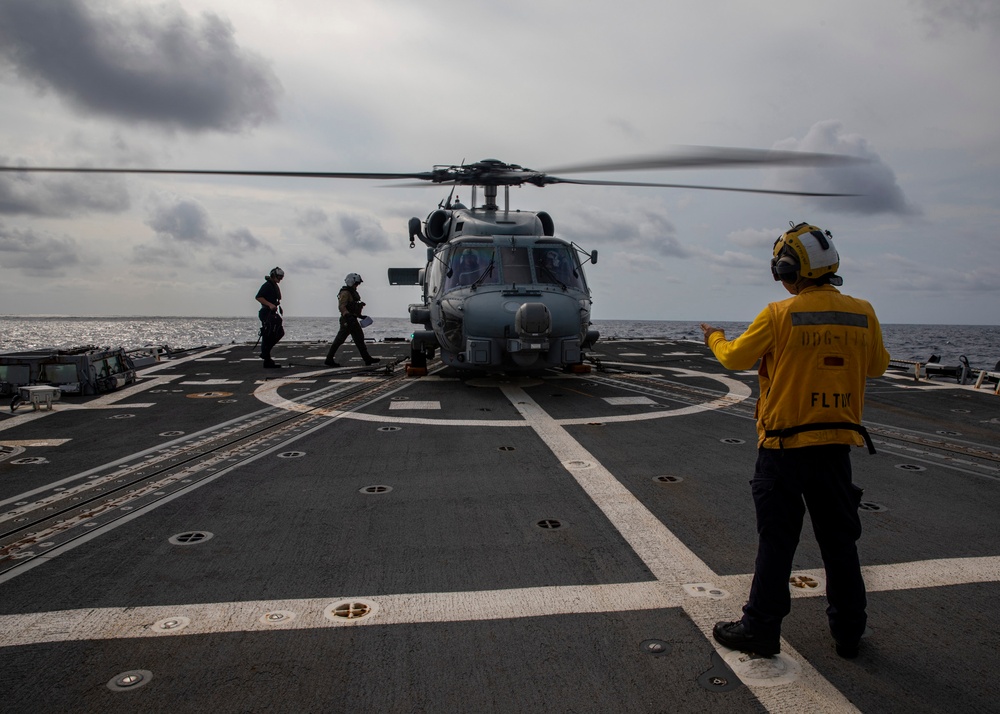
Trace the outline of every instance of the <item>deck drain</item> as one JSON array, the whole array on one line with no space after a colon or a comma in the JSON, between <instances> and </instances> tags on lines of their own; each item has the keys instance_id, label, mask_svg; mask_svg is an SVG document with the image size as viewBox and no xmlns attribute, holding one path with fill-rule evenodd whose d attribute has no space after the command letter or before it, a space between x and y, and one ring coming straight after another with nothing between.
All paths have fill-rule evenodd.
<instances>
[{"instance_id":1,"label":"deck drain","mask_svg":"<svg viewBox=\"0 0 1000 714\"><path fill-rule=\"evenodd\" d=\"M711 692L727 692L737 688L741 685L741 681L735 674L718 652L712 651L711 660L712 665L710 669L698 677L698 684Z\"/></svg>"},{"instance_id":2,"label":"deck drain","mask_svg":"<svg viewBox=\"0 0 1000 714\"><path fill-rule=\"evenodd\" d=\"M119 674L107 682L107 687L113 691L128 691L136 689L147 684L152 680L153 676L151 672L146 670L132 670Z\"/></svg>"},{"instance_id":3,"label":"deck drain","mask_svg":"<svg viewBox=\"0 0 1000 714\"><path fill-rule=\"evenodd\" d=\"M108 419L120 420L134 418L135 414L125 413L123 414L119 414L108 417Z\"/></svg>"},{"instance_id":4,"label":"deck drain","mask_svg":"<svg viewBox=\"0 0 1000 714\"><path fill-rule=\"evenodd\" d=\"M641 651L656 656L661 656L669 654L671 651L671 645L666 641L655 639L649 639L643 641L640 646Z\"/></svg>"},{"instance_id":5,"label":"deck drain","mask_svg":"<svg viewBox=\"0 0 1000 714\"><path fill-rule=\"evenodd\" d=\"M859 510L870 512L883 512L888 510L886 506L873 502L861 502L859 505Z\"/></svg>"},{"instance_id":6,"label":"deck drain","mask_svg":"<svg viewBox=\"0 0 1000 714\"><path fill-rule=\"evenodd\" d=\"M949 430L939 430L935 432L939 435L950 436L960 436L961 434L960 432Z\"/></svg>"},{"instance_id":7,"label":"deck drain","mask_svg":"<svg viewBox=\"0 0 1000 714\"><path fill-rule=\"evenodd\" d=\"M408 401L410 398L406 396L395 396L397 397L392 397L390 401Z\"/></svg>"},{"instance_id":8,"label":"deck drain","mask_svg":"<svg viewBox=\"0 0 1000 714\"><path fill-rule=\"evenodd\" d=\"M296 615L293 611L282 610L267 612L259 618L259 623L271 625L288 623L295 619Z\"/></svg>"},{"instance_id":9,"label":"deck drain","mask_svg":"<svg viewBox=\"0 0 1000 714\"><path fill-rule=\"evenodd\" d=\"M188 394L186 398L199 399L217 399L230 397L234 394L231 392L223 392L209 392Z\"/></svg>"},{"instance_id":10,"label":"deck drain","mask_svg":"<svg viewBox=\"0 0 1000 714\"><path fill-rule=\"evenodd\" d=\"M500 451L514 451L516 447L508 446L501 446L497 448Z\"/></svg>"},{"instance_id":11,"label":"deck drain","mask_svg":"<svg viewBox=\"0 0 1000 714\"><path fill-rule=\"evenodd\" d=\"M724 438L720 439L721 443L732 445L738 445L746 443L745 440L736 438Z\"/></svg>"},{"instance_id":12,"label":"deck drain","mask_svg":"<svg viewBox=\"0 0 1000 714\"><path fill-rule=\"evenodd\" d=\"M665 483L677 483L683 481L683 478L681 477L669 475L663 475L654 477L654 481Z\"/></svg>"},{"instance_id":13,"label":"deck drain","mask_svg":"<svg viewBox=\"0 0 1000 714\"><path fill-rule=\"evenodd\" d=\"M179 632L191 624L191 619L183 616L176 616L174 617L166 618L155 623L150 627L153 631L166 633L171 632Z\"/></svg>"},{"instance_id":14,"label":"deck drain","mask_svg":"<svg viewBox=\"0 0 1000 714\"><path fill-rule=\"evenodd\" d=\"M906 471L917 472L925 471L927 469L923 466L915 464L903 463L905 464L897 464L895 468Z\"/></svg>"},{"instance_id":15,"label":"deck drain","mask_svg":"<svg viewBox=\"0 0 1000 714\"><path fill-rule=\"evenodd\" d=\"M605 426L605 424L601 422L589 422L585 425L590 426Z\"/></svg>"},{"instance_id":16,"label":"deck drain","mask_svg":"<svg viewBox=\"0 0 1000 714\"><path fill-rule=\"evenodd\" d=\"M535 524L540 528L548 530L552 530L557 529L562 527L564 525L559 520L551 519L543 519Z\"/></svg>"},{"instance_id":17,"label":"deck drain","mask_svg":"<svg viewBox=\"0 0 1000 714\"><path fill-rule=\"evenodd\" d=\"M386 493L392 491L392 487L385 485L372 485L363 488L359 490L360 493L373 494L377 494Z\"/></svg>"},{"instance_id":18,"label":"deck drain","mask_svg":"<svg viewBox=\"0 0 1000 714\"><path fill-rule=\"evenodd\" d=\"M563 462L564 467L571 470L576 469L587 469L593 467L593 463L583 460L571 460L569 461Z\"/></svg>"},{"instance_id":19,"label":"deck drain","mask_svg":"<svg viewBox=\"0 0 1000 714\"><path fill-rule=\"evenodd\" d=\"M377 604L367 600L353 599L336 602L330 605L324 610L324 616L331 621L339 623L347 623L356 622L364 618L374 615L378 610Z\"/></svg>"},{"instance_id":20,"label":"deck drain","mask_svg":"<svg viewBox=\"0 0 1000 714\"><path fill-rule=\"evenodd\" d=\"M175 545L192 545L204 542L212 538L213 534L209 532L201 531L191 531L175 535L168 539L168 542Z\"/></svg>"},{"instance_id":21,"label":"deck drain","mask_svg":"<svg viewBox=\"0 0 1000 714\"><path fill-rule=\"evenodd\" d=\"M159 436L168 437L181 436L186 433L183 431L167 431L159 434Z\"/></svg>"},{"instance_id":22,"label":"deck drain","mask_svg":"<svg viewBox=\"0 0 1000 714\"><path fill-rule=\"evenodd\" d=\"M24 452L24 447L14 446L0 445L0 461L16 456Z\"/></svg>"},{"instance_id":23,"label":"deck drain","mask_svg":"<svg viewBox=\"0 0 1000 714\"><path fill-rule=\"evenodd\" d=\"M706 597L712 599L724 599L729 597L729 592L721 588L715 586L711 583L692 583L683 585L683 589L689 596L696 597Z\"/></svg>"},{"instance_id":24,"label":"deck drain","mask_svg":"<svg viewBox=\"0 0 1000 714\"><path fill-rule=\"evenodd\" d=\"M48 463L47 459L43 457L26 457L13 460L9 463L16 465L39 464L43 464Z\"/></svg>"},{"instance_id":25,"label":"deck drain","mask_svg":"<svg viewBox=\"0 0 1000 714\"><path fill-rule=\"evenodd\" d=\"M383 432L392 432L399 431L402 427L394 426L386 426L378 428L378 431Z\"/></svg>"},{"instance_id":26,"label":"deck drain","mask_svg":"<svg viewBox=\"0 0 1000 714\"><path fill-rule=\"evenodd\" d=\"M306 455L306 452L296 451L289 451L278 454L278 458L284 458L288 459L293 458L300 458Z\"/></svg>"}]
</instances>

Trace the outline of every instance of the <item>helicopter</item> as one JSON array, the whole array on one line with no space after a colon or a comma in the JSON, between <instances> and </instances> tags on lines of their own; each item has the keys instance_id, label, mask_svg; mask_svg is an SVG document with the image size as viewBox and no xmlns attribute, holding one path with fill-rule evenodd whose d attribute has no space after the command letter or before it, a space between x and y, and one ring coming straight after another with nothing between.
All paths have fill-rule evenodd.
<instances>
[{"instance_id":1,"label":"helicopter","mask_svg":"<svg viewBox=\"0 0 1000 714\"><path fill-rule=\"evenodd\" d=\"M769 150L705 147L690 147L670 154L568 166L547 171L537 171L494 159L456 165L435 165L431 171L390 173L350 172L321 172L0 166L0 172L107 173L242 176L430 181L453 189L424 220L410 218L408 227L410 249L419 241L426 246L426 265L421 268L389 268L387 277L391 285L420 285L422 301L408 306L410 323L421 328L413 331L407 375L426 375L428 361L440 352L441 361L451 367L503 373L529 372L555 368L578 372L590 371L584 355L601 337L591 322L592 295L584 273L584 264L597 264L598 251L587 252L570 240L556 235L554 219L546 212L510 209L510 187L568 184L678 188L801 196L845 196L857 194L827 193L682 184L566 178L555 174L685 168L707 168L753 166L840 165L864 161L847 155ZM471 209L454 197L457 186L471 187ZM496 201L501 186L505 189L503 207ZM483 194L483 203L476 207L480 188Z\"/></svg>"}]
</instances>

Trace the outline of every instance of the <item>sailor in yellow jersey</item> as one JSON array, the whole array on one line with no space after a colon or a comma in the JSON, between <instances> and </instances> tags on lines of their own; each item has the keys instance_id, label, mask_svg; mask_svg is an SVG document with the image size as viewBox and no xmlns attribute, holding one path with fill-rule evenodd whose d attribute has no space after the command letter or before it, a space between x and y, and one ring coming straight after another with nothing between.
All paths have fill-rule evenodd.
<instances>
[{"instance_id":1,"label":"sailor in yellow jersey","mask_svg":"<svg viewBox=\"0 0 1000 714\"><path fill-rule=\"evenodd\" d=\"M877 318L869 302L840 293L839 256L829 232L802 222L780 236L773 247L772 274L794 297L767 305L740 337L727 341L722 330L703 323L705 342L726 369L747 370L759 361L760 394L756 407L758 454L752 486L759 538L754 578L741 621L716 623L713 633L716 640L730 648L767 656L779 653L781 621L790 612L789 578L805 512L808 508L826 570L829 623L838 654L848 658L856 656L866 623L866 595L856 545L862 531L858 510L862 491L852 481L849 447L867 444L871 453L875 451L861 422L866 378L882 375L889 363Z\"/></svg>"}]
</instances>

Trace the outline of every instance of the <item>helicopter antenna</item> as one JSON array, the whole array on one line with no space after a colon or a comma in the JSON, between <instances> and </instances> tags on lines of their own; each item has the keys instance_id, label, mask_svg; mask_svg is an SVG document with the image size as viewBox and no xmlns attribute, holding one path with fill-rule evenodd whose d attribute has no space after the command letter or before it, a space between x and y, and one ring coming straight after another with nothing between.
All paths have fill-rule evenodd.
<instances>
[{"instance_id":1,"label":"helicopter antenna","mask_svg":"<svg viewBox=\"0 0 1000 714\"><path fill-rule=\"evenodd\" d=\"M438 204L438 208L452 209L452 198L454 194L456 186L454 184L447 198L443 201Z\"/></svg>"}]
</instances>

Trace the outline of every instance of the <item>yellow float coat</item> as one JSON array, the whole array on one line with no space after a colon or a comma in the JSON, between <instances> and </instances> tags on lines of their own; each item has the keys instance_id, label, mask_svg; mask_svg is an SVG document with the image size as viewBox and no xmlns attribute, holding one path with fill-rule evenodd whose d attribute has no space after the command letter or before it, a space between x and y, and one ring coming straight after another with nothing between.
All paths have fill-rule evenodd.
<instances>
[{"instance_id":1,"label":"yellow float coat","mask_svg":"<svg viewBox=\"0 0 1000 714\"><path fill-rule=\"evenodd\" d=\"M813 424L844 423L860 425L863 409L865 379L883 374L891 358L884 346L879 322L870 304L866 301L842 294L832 285L810 286L789 299L767 305L740 337L727 341L721 332L713 332L708 339L709 347L725 368L737 370L749 369L759 360L760 395L756 407L758 445L767 448L790 448L827 444L863 445L861 434L849 429L828 429L810 430L784 437L766 436L766 432Z\"/></svg>"}]
</instances>

